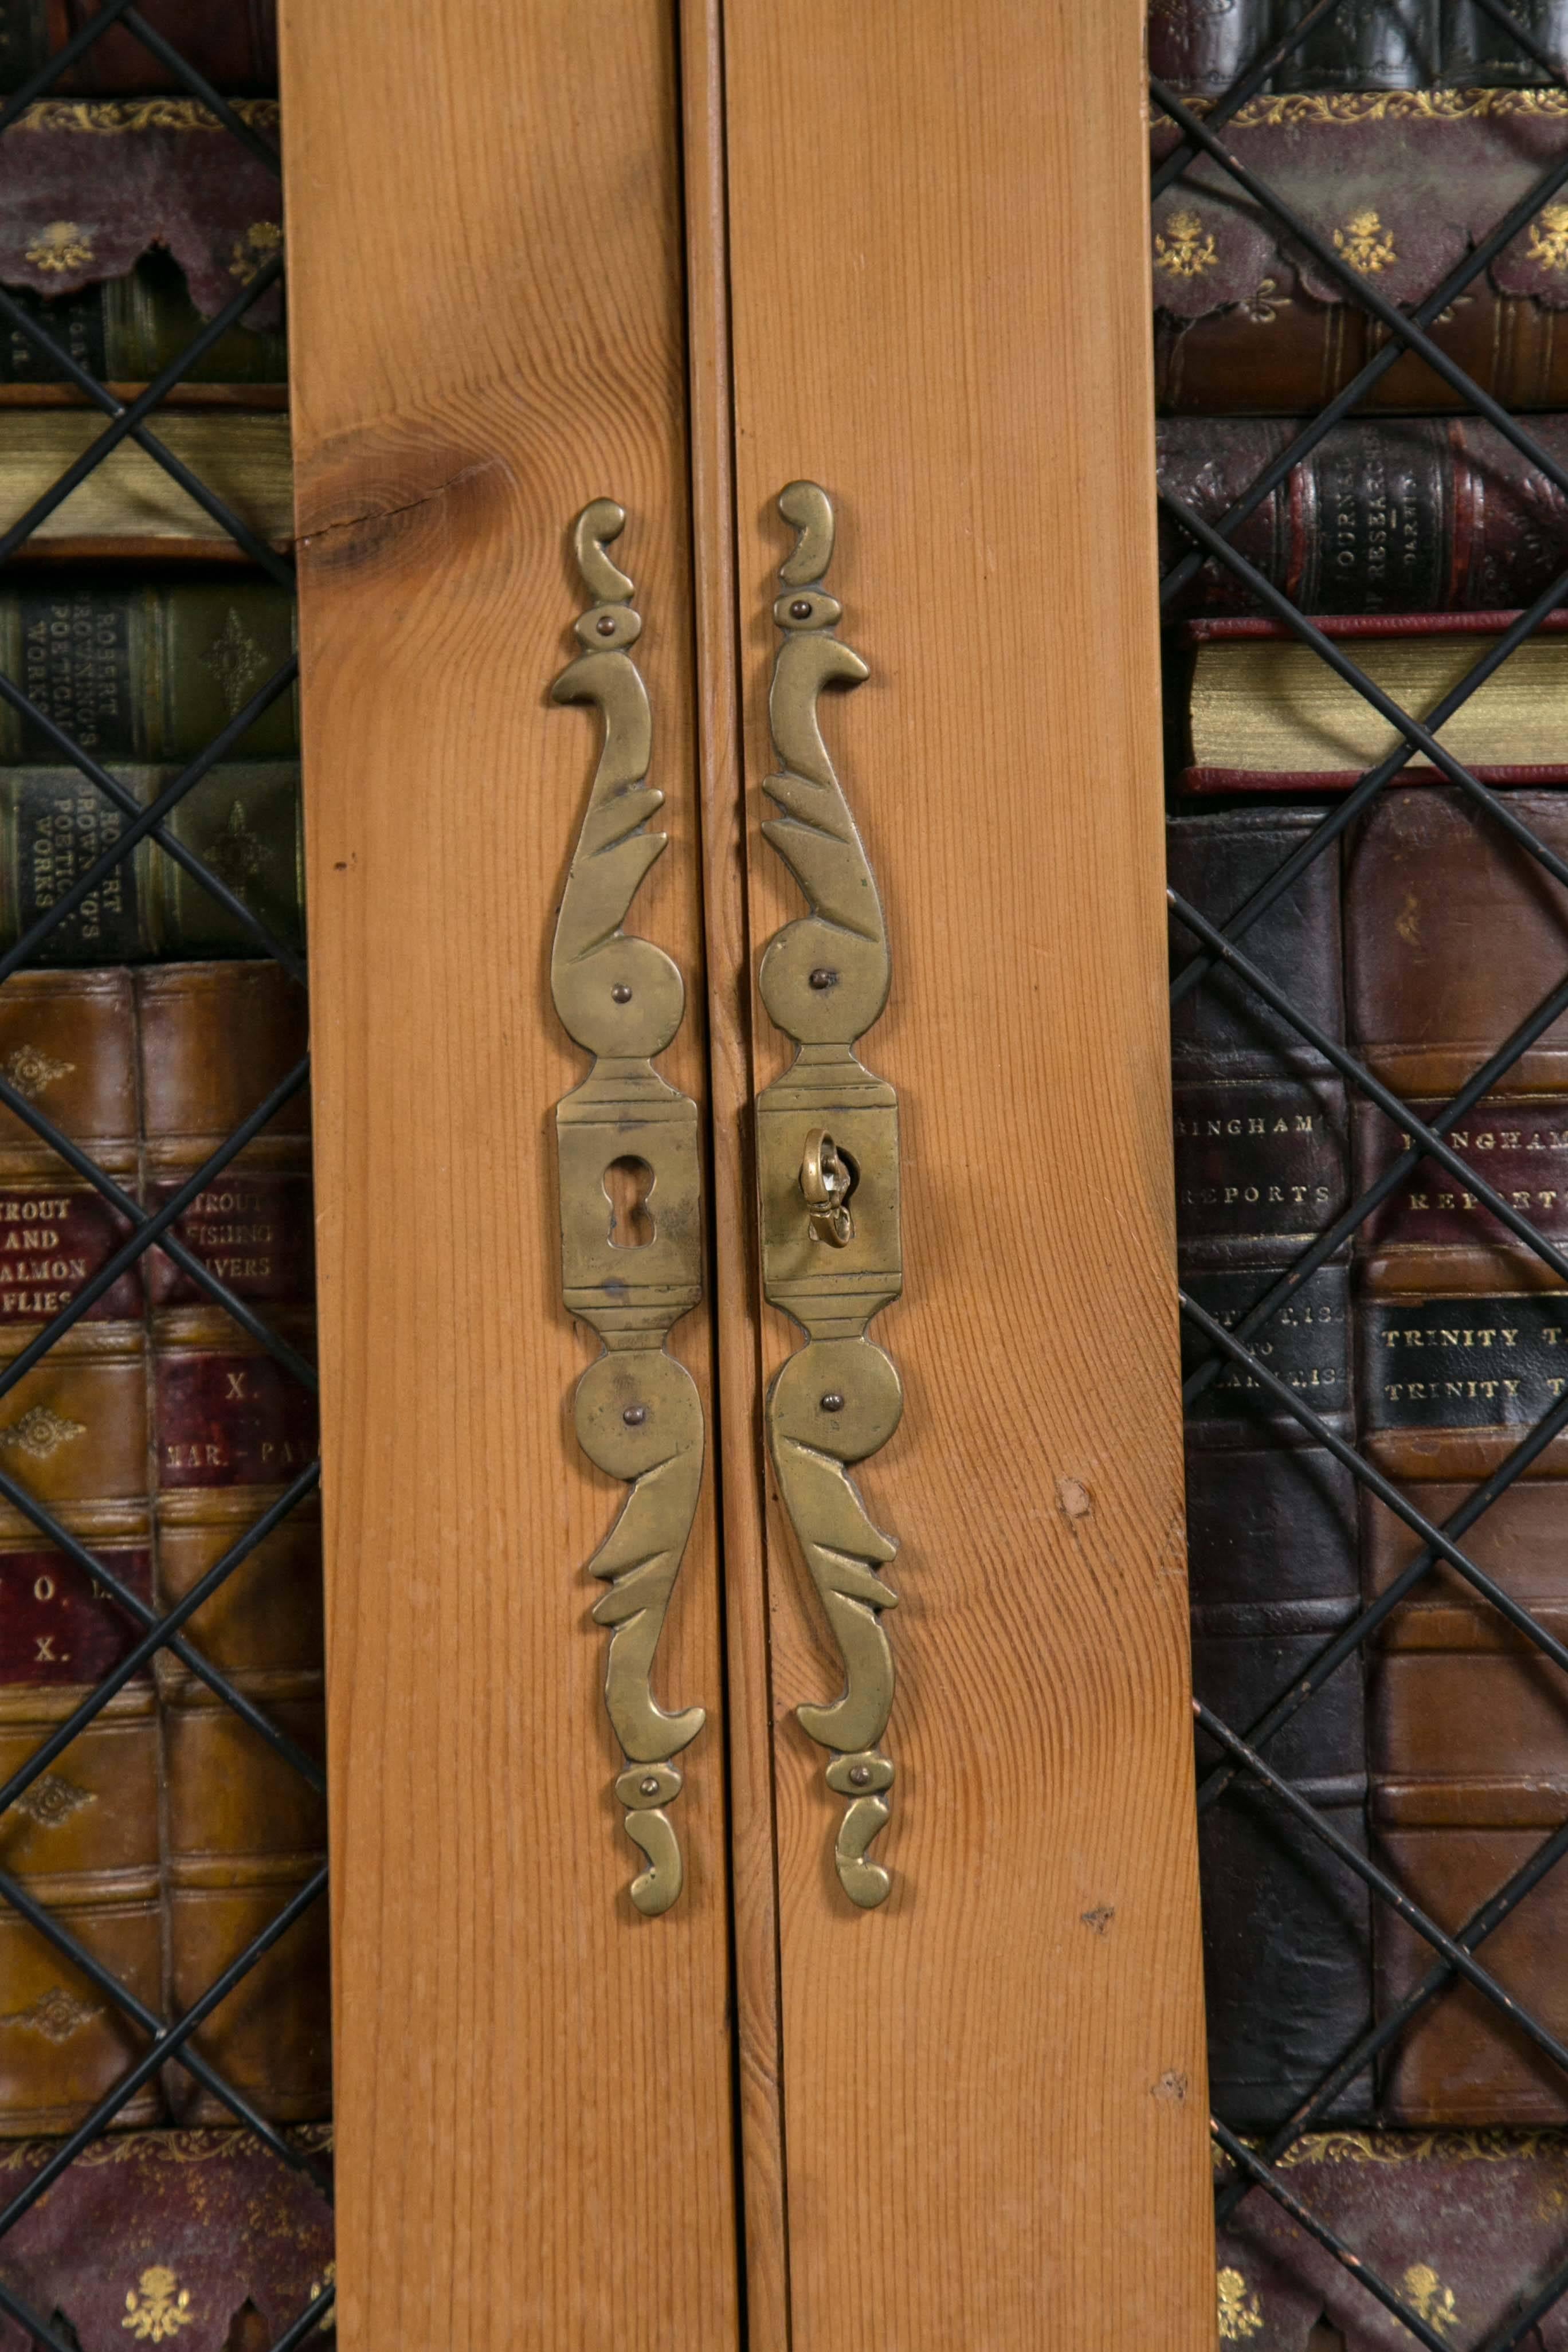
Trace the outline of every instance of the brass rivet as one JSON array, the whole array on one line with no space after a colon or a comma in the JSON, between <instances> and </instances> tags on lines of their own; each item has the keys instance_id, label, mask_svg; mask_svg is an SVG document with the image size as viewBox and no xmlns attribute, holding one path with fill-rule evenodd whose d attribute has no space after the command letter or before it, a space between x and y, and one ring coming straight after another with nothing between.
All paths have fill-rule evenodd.
<instances>
[{"instance_id":1,"label":"brass rivet","mask_svg":"<svg viewBox=\"0 0 1568 2352\"><path fill-rule=\"evenodd\" d=\"M812 604L809 599L800 598L792 602L789 609L791 617L798 621L805 621L811 617L813 611Z\"/></svg>"},{"instance_id":2,"label":"brass rivet","mask_svg":"<svg viewBox=\"0 0 1568 2352\"><path fill-rule=\"evenodd\" d=\"M851 1784L856 1787L864 1787L869 1782L872 1777L871 1768L865 1764L858 1764L850 1769L847 1776Z\"/></svg>"},{"instance_id":3,"label":"brass rivet","mask_svg":"<svg viewBox=\"0 0 1568 2352\"><path fill-rule=\"evenodd\" d=\"M608 637L615 634L616 626L616 617L606 613L599 618L595 625L597 633L602 636Z\"/></svg>"},{"instance_id":4,"label":"brass rivet","mask_svg":"<svg viewBox=\"0 0 1568 2352\"><path fill-rule=\"evenodd\" d=\"M836 1414L843 1411L845 1402L844 1394L836 1391L831 1391L823 1394L819 1402L821 1410L826 1412Z\"/></svg>"},{"instance_id":5,"label":"brass rivet","mask_svg":"<svg viewBox=\"0 0 1568 2352\"><path fill-rule=\"evenodd\" d=\"M625 982L617 982L611 989L612 1001L618 1004L624 1004L631 1001L633 993L632 988Z\"/></svg>"},{"instance_id":6,"label":"brass rivet","mask_svg":"<svg viewBox=\"0 0 1568 2352\"><path fill-rule=\"evenodd\" d=\"M825 967L813 968L808 976L808 983L812 989L819 992L829 990L837 984L839 975L836 968Z\"/></svg>"},{"instance_id":7,"label":"brass rivet","mask_svg":"<svg viewBox=\"0 0 1568 2352\"><path fill-rule=\"evenodd\" d=\"M656 1777L650 1775L642 1779L639 1784L640 1794L650 1797L659 1794L660 1783Z\"/></svg>"},{"instance_id":8,"label":"brass rivet","mask_svg":"<svg viewBox=\"0 0 1568 2352\"><path fill-rule=\"evenodd\" d=\"M643 1425L647 1416L647 1409L645 1404L636 1403L629 1406L624 1410L622 1418L626 1425L635 1428Z\"/></svg>"}]
</instances>

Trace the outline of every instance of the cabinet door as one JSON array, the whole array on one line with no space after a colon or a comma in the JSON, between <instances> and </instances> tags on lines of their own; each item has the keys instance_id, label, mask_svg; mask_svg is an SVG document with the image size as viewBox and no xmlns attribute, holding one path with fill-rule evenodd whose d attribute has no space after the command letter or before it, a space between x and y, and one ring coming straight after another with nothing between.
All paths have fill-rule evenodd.
<instances>
[{"instance_id":1,"label":"cabinet door","mask_svg":"<svg viewBox=\"0 0 1568 2352\"><path fill-rule=\"evenodd\" d=\"M626 1895L639 1861L610 1792L621 1767L602 1706L605 1635L587 1615L601 1590L585 1568L625 1491L589 1466L574 1436L573 1390L597 1348L562 1306L552 1107L587 1067L552 1011L548 958L556 907L599 752L594 713L551 703L585 598L570 557L569 523L589 499L613 493L630 518L616 552L635 574L670 849L638 894L636 928L666 947L687 973L690 1010L663 1070L691 1095L704 1095L675 26L664 4L300 2L284 7L304 715L316 789L309 814L326 1444L342 2342L345 2352L722 2349L738 2343L717 1578L710 1479L659 1654L659 1690L708 1709L679 1803L687 1885L673 1912L642 1918ZM673 1342L706 1391L705 1324L688 1314Z\"/></svg>"},{"instance_id":2,"label":"cabinet door","mask_svg":"<svg viewBox=\"0 0 1568 2352\"><path fill-rule=\"evenodd\" d=\"M284 0L318 1090L334 1808L342 2330L345 2349L738 2346L757 2352L1206 2345L1213 2339L1166 1097L1149 345L1136 2L627 0L613 10L451 0L439 10ZM591 1350L561 1309L552 1106L584 1074L549 1003L549 939L596 750L589 721L546 700L584 598L565 557L570 518L596 494L623 502L670 848L638 896L636 921L688 974L689 1020L661 1066L707 1112L714 1331L689 1316L673 1340L707 1398L715 1457L659 1657L660 1696L708 1708L679 1802L686 1890L659 1919L630 1909L586 1561L619 1499L578 1457L569 1400ZM885 907L893 989L862 1053L900 1098L905 1286L872 1328L903 1377L903 1422L858 1474L870 1519L895 1535L890 1816L870 1855L891 1885L873 1909L849 1900L832 1850L859 1783L832 1788L795 1706L833 1698L843 1671L763 1449L764 1391L801 1335L762 1299L751 1100L790 1057L753 990L758 951L802 901L761 834L785 483L825 488L838 516L827 589L869 679L825 725Z\"/></svg>"},{"instance_id":3,"label":"cabinet door","mask_svg":"<svg viewBox=\"0 0 1568 2352\"><path fill-rule=\"evenodd\" d=\"M821 703L823 732L879 886L891 951L891 995L859 1054L898 1092L902 1143L903 1296L870 1326L903 1377L902 1423L857 1474L871 1522L900 1540L883 1617L898 1680L882 1749L897 1771L873 1853L892 1886L875 1909L847 1901L830 1858L844 1806L794 1707L837 1695L846 1672L774 1483L751 1608L767 1622L771 1742L737 1754L736 1821L762 1812L767 1774L776 1823L778 2135L751 2109L748 2232L782 2235L793 2349L1213 2346L1205 2091L1193 1811L1169 1135L1152 468L1139 0L973 0L847 8L833 0L726 0L723 36L749 921L753 954L803 903L756 824L781 809L757 788L781 763L767 714L779 566L794 544L774 500L802 476L831 493L838 525L827 590L869 679ZM793 1048L753 1004L756 1083L773 1079ZM763 1380L802 1341L798 1328L763 1310ZM741 2017L755 2030L769 1990L742 1983ZM883 1171L862 1165L857 1201L869 1217ZM721 1349L744 1307L721 1292ZM735 1571L729 1623L745 1626L748 1594ZM755 2332L771 2264L753 2271ZM841 1423L818 1399L824 1448Z\"/></svg>"}]
</instances>

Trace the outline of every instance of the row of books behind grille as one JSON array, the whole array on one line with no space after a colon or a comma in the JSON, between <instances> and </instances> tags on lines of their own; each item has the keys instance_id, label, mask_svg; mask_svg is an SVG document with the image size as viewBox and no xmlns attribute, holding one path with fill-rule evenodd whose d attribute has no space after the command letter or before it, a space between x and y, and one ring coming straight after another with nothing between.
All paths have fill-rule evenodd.
<instances>
[{"instance_id":1,"label":"row of books behind grille","mask_svg":"<svg viewBox=\"0 0 1568 2352\"><path fill-rule=\"evenodd\" d=\"M1568 499L1426 362L1405 354L1257 507L1232 542L1408 711L1425 717L1568 563ZM1568 2256L1568 2077L1479 1990L1452 1979L1318 2108L1281 2159L1286 2179L1446 2343L1489 2344ZM1568 892L1464 793L1417 757L1241 939L1243 950L1311 1024L1429 1121L1568 973ZM1261 1326L1251 1344L1267 1367L1439 1527L1565 1394L1568 1302L1556 1276L1447 1167L1410 1163L1354 1234ZM1568 1679L1451 1568L1440 1562L1262 1748L1268 1763L1444 1929L1457 1934L1568 1821ZM1225 126L1225 141L1354 274L1406 311L1426 301L1568 149L1568 98L1476 7L1346 3ZM1275 1796L1242 1774L1200 1820L1213 2109L1233 2130L1265 2144L1427 1979L1434 1949ZM1187 1463L1195 1687L1216 1716L1244 1734L1421 1552L1420 1539L1244 1370L1230 1365L1188 1409ZM1387 338L1301 240L1205 157L1155 198L1152 236L1162 483L1214 524ZM1410 1149L1410 1135L1238 977L1217 972L1176 1006L1172 1044L1178 1223L1184 1286L1228 1327ZM1216 562L1205 562L1166 610L1170 880L1213 923L1227 921L1396 741L1396 732ZM1432 319L1432 336L1563 464L1568 446L1568 206L1550 202ZM1219 2336L1267 2352L1407 2344L1409 2334L1278 2206L1254 2192L1221 2225ZM1568 857L1568 615L1557 611L1442 728L1441 738L1558 856ZM1558 1019L1450 1131L1453 1149L1561 1251L1568 1242L1568 1020ZM1568 1438L1557 1437L1462 1537L1466 1553L1556 1638L1568 1633ZM1199 116L1300 6L1159 0L1151 12L1152 66ZM1549 1872L1476 1950L1479 1961L1561 2042L1568 2039L1568 1868ZM1538 39L1568 51L1568 8L1528 0L1514 12ZM1520 2340L1537 2348L1568 2346L1568 2305L1558 2305ZM1173 121L1154 118L1155 165L1181 142ZM1191 547L1165 520L1164 571ZM1173 924L1173 971L1200 946ZM1200 1781L1225 1759L1200 1738ZM1189 1330L1189 1373L1210 1350Z\"/></svg>"},{"instance_id":2,"label":"row of books behind grille","mask_svg":"<svg viewBox=\"0 0 1568 2352\"><path fill-rule=\"evenodd\" d=\"M0 1866L159 2015L178 2018L321 1866L326 1832L320 1797L265 1738L165 1647L0 1817ZM0 988L0 1074L146 1208L156 1208L265 1097L306 1050L305 995L238 920L147 837ZM121 1578L164 1608L174 1604L316 1454L310 1393L165 1253L140 1258L0 1401L0 1466ZM0 282L96 377L119 390L152 380L280 247L278 182L197 104L174 94L147 103L158 71L129 35L88 53L66 102L41 100L0 143ZM293 650L293 604L141 449L126 441L0 570L0 669L145 804L238 713ZM100 2142L0 2241L0 2278L82 2350L177 2333L190 2352L271 2344L329 2275L331 2218L315 2191L268 2155L212 2092L174 2062L152 2075ZM0 2209L144 2050L146 2033L14 1908L0 1901ZM0 1782L7 1779L128 1651L141 1628L0 1495ZM156 434L269 545L287 548L292 522L280 289L219 340L150 420ZM177 1238L285 1341L314 1354L309 1097L299 1093L175 1223ZM319 1507L309 1501L279 1524L185 1629L196 1653L318 1762L323 1747ZM326 1913L318 1902L209 2017L192 2046L262 2115L324 2157L331 2102ZM296 698L284 693L178 805L169 827L283 941L304 945ZM0 1107L0 1370L74 1297L127 1237L127 1221L15 1115ZM0 714L0 954L7 950L122 832L125 817L9 705ZM102 427L79 389L13 324L0 337L0 517L22 513ZM229 91L275 89L270 11L154 0L151 18ZM12 87L93 9L91 0L0 9L0 68ZM275 142L276 100L247 95L240 114ZM0 2347L31 2340L0 2313Z\"/></svg>"}]
</instances>

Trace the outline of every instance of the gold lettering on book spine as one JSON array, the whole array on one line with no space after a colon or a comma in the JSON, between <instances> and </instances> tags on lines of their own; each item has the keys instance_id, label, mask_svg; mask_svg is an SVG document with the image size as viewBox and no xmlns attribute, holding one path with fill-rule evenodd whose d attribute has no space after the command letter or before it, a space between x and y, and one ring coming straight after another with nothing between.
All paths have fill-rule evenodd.
<instances>
[{"instance_id":1,"label":"gold lettering on book spine","mask_svg":"<svg viewBox=\"0 0 1568 2352\"><path fill-rule=\"evenodd\" d=\"M891 1438L903 1410L900 1380L891 1360L866 1336L867 1325L901 1292L898 1116L895 1089L863 1067L852 1047L882 1013L891 976L888 938L874 876L818 730L817 698L826 685L855 686L868 675L863 660L832 634L842 608L819 584L832 556L835 523L829 499L815 483L794 482L779 496L779 511L798 535L773 614L783 633L770 691L770 727L782 770L763 784L779 812L762 829L798 881L812 911L777 932L761 961L758 987L770 1017L797 1044L795 1063L765 1089L756 1105L764 1293L808 1332L807 1343L784 1363L769 1391L766 1424L779 1486L811 1577L843 1659L847 1684L838 1699L796 1709L805 1732L833 1754L825 1777L847 1803L836 1838L835 1863L845 1891L863 1909L882 1903L890 1876L866 1851L888 1821L894 1764L878 1750L894 1696L894 1660L880 1618L898 1600L878 1572L895 1558L896 1542L874 1526L847 1472Z\"/></svg>"},{"instance_id":2,"label":"gold lettering on book spine","mask_svg":"<svg viewBox=\"0 0 1568 2352\"><path fill-rule=\"evenodd\" d=\"M697 1105L655 1073L651 1062L677 1035L685 1005L681 975L663 950L620 929L638 887L668 838L647 829L665 795L645 782L653 747L649 699L629 653L643 626L630 602L635 589L605 551L626 520L619 505L602 499L585 508L574 526L574 554L591 604L574 625L582 650L552 684L555 701L593 703L605 722L602 751L561 903L552 952L552 1001L567 1032L595 1059L587 1078L556 1106L564 1303L604 1340L604 1352L581 1378L574 1404L577 1438L591 1462L632 1488L590 1568L610 1586L591 1614L609 1633L605 1705L626 1762L615 1784L628 1833L648 1863L629 1888L633 1905L647 1916L667 1911L682 1891L683 1858L667 1808L683 1784L673 1759L695 1738L706 1717L700 1706L666 1713L651 1693L652 1663L697 1507L705 1444L701 1402L688 1372L665 1350L665 1335L700 1297L701 1239ZM652 1238L621 1232L609 1181L617 1171L640 1182Z\"/></svg>"}]
</instances>

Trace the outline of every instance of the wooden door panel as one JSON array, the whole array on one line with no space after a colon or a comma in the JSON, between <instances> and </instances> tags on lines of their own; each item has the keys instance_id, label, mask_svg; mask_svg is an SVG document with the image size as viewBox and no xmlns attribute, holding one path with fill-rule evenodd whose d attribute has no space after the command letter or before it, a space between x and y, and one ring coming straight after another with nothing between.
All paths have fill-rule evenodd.
<instances>
[{"instance_id":1,"label":"wooden door panel","mask_svg":"<svg viewBox=\"0 0 1568 2352\"><path fill-rule=\"evenodd\" d=\"M638 895L631 928L667 947L688 975L688 1017L664 1073L704 1097L676 41L667 0L624 0L609 13L556 1L285 1L285 95L310 845L330 1638L341 2338L345 2352L724 2350L738 2341L716 1542L710 1478L655 1673L665 1702L708 1708L678 1806L687 1888L673 1912L644 1920L626 1895L641 1860L622 1832L588 1560L625 1494L578 1454L571 1401L592 1345L562 1307L552 1107L586 1069L551 1009L548 957L553 916L598 751L595 716L548 700L585 598L568 558L567 526L591 497L615 496L631 518L615 553L635 576L669 849ZM708 1329L695 1314L672 1342L707 1392Z\"/></svg>"},{"instance_id":2,"label":"wooden door panel","mask_svg":"<svg viewBox=\"0 0 1568 2352\"><path fill-rule=\"evenodd\" d=\"M1183 1533L1163 953L1156 605L1139 0L889 1L727 0L724 11L739 584L750 792L774 765L765 717L777 565L792 546L773 501L794 478L820 481L837 505L838 547L826 581L871 678L850 698L824 698L824 730L879 877L892 940L892 999L860 1055L900 1089L906 1292L871 1328L904 1376L902 1427L858 1475L873 1520L897 1536L892 1819L874 1849L895 1880L881 1909L858 1913L837 1885L830 1850L840 1809L793 1707L833 1694L842 1675L775 1497L767 1532L781 1975L783 2179L794 2352L1213 2344L1214 2319ZM753 827L748 880L753 955L802 902ZM788 1057L760 1008L753 1013L759 1084ZM772 1314L763 1320L764 1376L800 1341Z\"/></svg>"}]
</instances>

